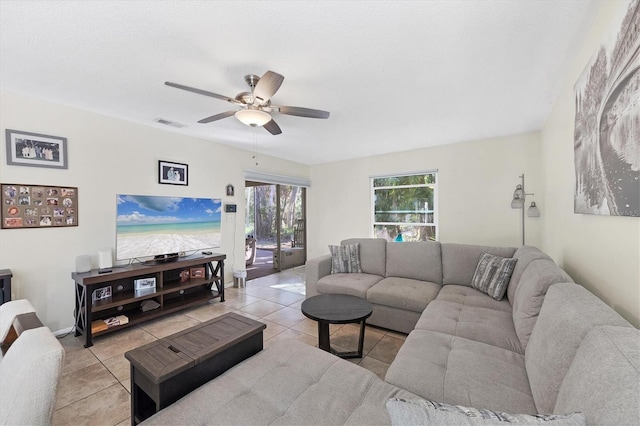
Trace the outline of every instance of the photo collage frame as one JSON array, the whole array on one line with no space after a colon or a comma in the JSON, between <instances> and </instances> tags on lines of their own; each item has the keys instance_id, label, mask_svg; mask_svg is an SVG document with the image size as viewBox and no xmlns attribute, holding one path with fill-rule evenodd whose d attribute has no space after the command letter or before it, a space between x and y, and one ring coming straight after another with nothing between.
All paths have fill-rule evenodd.
<instances>
[{"instance_id":1,"label":"photo collage frame","mask_svg":"<svg viewBox=\"0 0 640 426\"><path fill-rule=\"evenodd\" d=\"M2 184L1 186L1 201L2 205L1 224L1 229L42 228L78 226L78 187L16 184Z\"/></svg>"}]
</instances>

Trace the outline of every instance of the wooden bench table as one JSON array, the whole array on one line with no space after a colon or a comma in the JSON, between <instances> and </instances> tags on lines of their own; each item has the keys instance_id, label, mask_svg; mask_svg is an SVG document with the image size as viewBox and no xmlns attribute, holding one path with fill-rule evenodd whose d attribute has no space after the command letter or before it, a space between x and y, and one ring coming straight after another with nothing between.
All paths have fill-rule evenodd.
<instances>
[{"instance_id":1,"label":"wooden bench table","mask_svg":"<svg viewBox=\"0 0 640 426\"><path fill-rule=\"evenodd\" d=\"M125 353L125 357L131 362L131 424L136 425L227 370L235 365L257 353L263 349L263 338L262 331L267 327L263 323L232 313L228 313L221 316Z\"/></svg>"}]
</instances>

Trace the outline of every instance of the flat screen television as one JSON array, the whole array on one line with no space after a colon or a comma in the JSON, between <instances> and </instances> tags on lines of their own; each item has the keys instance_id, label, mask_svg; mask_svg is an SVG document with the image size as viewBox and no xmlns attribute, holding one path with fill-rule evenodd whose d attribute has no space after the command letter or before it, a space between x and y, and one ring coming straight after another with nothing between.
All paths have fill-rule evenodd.
<instances>
[{"instance_id":1,"label":"flat screen television","mask_svg":"<svg viewBox=\"0 0 640 426\"><path fill-rule=\"evenodd\" d=\"M221 200L212 198L196 198L118 194L116 197L117 203L116 238L116 259L121 260L150 257L163 258L177 257L181 253L188 255L195 251L221 247Z\"/></svg>"}]
</instances>

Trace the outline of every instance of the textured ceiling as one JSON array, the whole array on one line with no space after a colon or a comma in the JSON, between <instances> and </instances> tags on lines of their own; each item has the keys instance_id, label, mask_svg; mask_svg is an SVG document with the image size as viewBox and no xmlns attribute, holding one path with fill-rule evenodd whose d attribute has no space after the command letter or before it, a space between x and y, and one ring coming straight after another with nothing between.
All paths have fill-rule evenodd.
<instances>
[{"instance_id":1,"label":"textured ceiling","mask_svg":"<svg viewBox=\"0 0 640 426\"><path fill-rule=\"evenodd\" d=\"M592 19L599 2L567 0L405 1L258 1L44 1L0 1L0 89L93 111L163 129L309 164L314 164L530 131L541 128L558 93L567 57ZM164 86L164 81L172 81L232 97L248 88L243 78L246 73L261 74L270 69L286 76L283 85L272 99L274 104L316 108L332 112L328 121L273 114L284 133L274 137L261 128L251 129L232 117L208 124L197 124L199 119L231 109L230 103ZM179 130L153 122L157 117L187 125Z\"/></svg>"}]
</instances>

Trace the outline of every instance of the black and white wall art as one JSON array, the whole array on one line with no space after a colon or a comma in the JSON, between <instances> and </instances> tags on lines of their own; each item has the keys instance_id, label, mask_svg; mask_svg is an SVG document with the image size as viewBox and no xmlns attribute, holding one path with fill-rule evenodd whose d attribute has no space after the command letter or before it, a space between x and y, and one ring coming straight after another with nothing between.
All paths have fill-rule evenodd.
<instances>
[{"instance_id":1,"label":"black and white wall art","mask_svg":"<svg viewBox=\"0 0 640 426\"><path fill-rule=\"evenodd\" d=\"M574 213L640 217L640 0L630 0L628 9L612 27L610 37L592 57L574 87L575 99L574 156L575 160L575 186Z\"/></svg>"}]
</instances>

